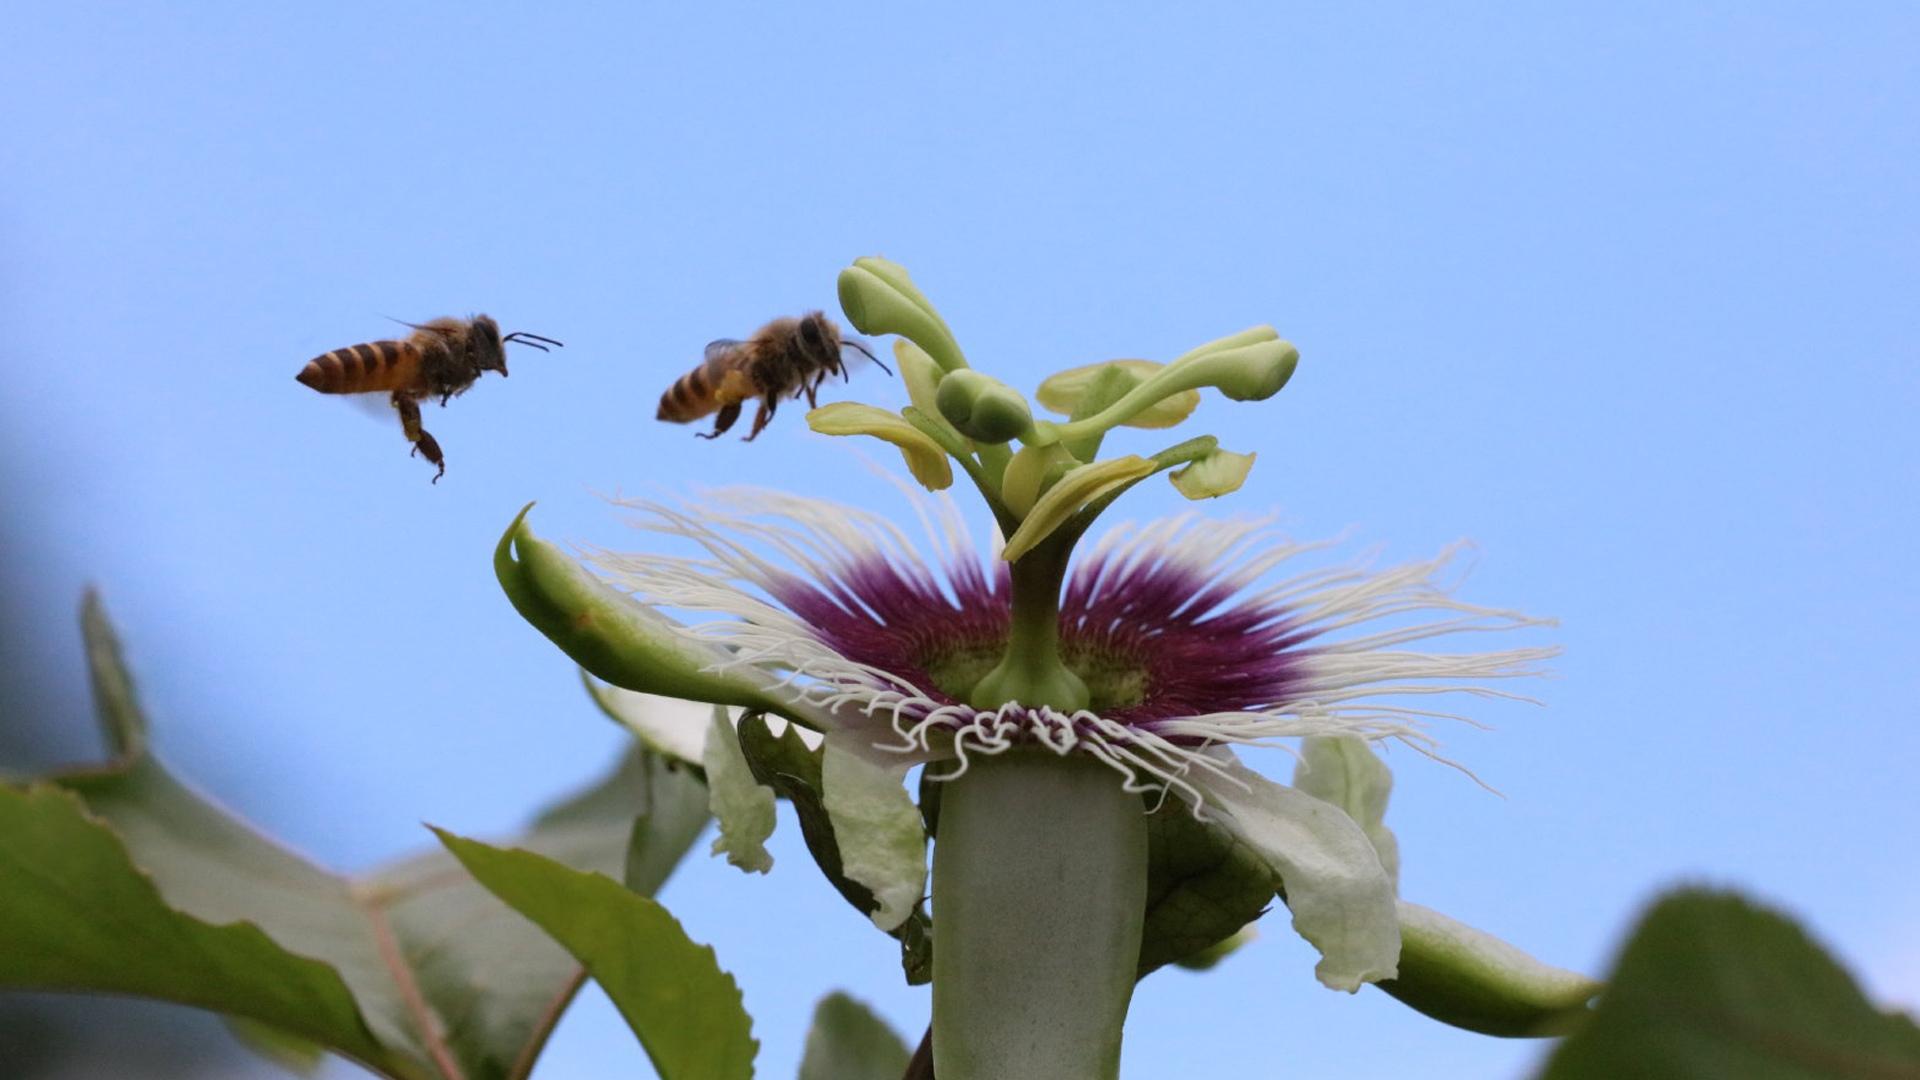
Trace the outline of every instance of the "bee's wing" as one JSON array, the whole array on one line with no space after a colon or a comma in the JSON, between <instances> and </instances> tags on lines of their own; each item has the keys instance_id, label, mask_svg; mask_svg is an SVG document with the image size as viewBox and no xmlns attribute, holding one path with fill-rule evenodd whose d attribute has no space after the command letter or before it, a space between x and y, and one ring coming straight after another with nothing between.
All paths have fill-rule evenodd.
<instances>
[{"instance_id":1,"label":"bee's wing","mask_svg":"<svg viewBox=\"0 0 1920 1080\"><path fill-rule=\"evenodd\" d=\"M716 369L727 363L729 359L745 342L739 339L718 339L709 343L704 349L704 363L711 369Z\"/></svg>"},{"instance_id":2,"label":"bee's wing","mask_svg":"<svg viewBox=\"0 0 1920 1080\"><path fill-rule=\"evenodd\" d=\"M385 390L334 395L340 400L345 402L357 411L382 422L392 422L395 418L395 411L392 401L392 393Z\"/></svg>"}]
</instances>

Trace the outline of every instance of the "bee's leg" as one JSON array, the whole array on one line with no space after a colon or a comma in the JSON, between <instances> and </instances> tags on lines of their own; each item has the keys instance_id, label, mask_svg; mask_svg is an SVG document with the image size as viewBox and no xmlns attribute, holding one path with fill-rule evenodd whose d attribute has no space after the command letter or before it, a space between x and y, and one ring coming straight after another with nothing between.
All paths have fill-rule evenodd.
<instances>
[{"instance_id":1,"label":"bee's leg","mask_svg":"<svg viewBox=\"0 0 1920 1080\"><path fill-rule=\"evenodd\" d=\"M752 428L750 432L743 441L751 441L765 429L773 417L776 407L776 398L769 396L762 399L756 414Z\"/></svg>"},{"instance_id":2,"label":"bee's leg","mask_svg":"<svg viewBox=\"0 0 1920 1080\"><path fill-rule=\"evenodd\" d=\"M405 436L414 445L410 456L417 454L423 456L438 469L432 482L436 483L445 470L443 454L436 440L422 426L420 409L417 400L395 393L392 398L392 404L399 412Z\"/></svg>"},{"instance_id":3,"label":"bee's leg","mask_svg":"<svg viewBox=\"0 0 1920 1080\"><path fill-rule=\"evenodd\" d=\"M709 433L695 433L703 439L715 439L727 431L737 420L742 410L740 403L734 402L723 407L716 416L714 430Z\"/></svg>"}]
</instances>

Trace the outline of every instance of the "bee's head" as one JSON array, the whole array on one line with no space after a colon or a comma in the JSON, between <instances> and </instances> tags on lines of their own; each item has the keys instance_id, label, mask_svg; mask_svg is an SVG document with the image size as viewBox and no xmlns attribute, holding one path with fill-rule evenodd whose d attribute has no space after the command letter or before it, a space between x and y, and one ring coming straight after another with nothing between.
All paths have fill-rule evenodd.
<instances>
[{"instance_id":1,"label":"bee's head","mask_svg":"<svg viewBox=\"0 0 1920 1080\"><path fill-rule=\"evenodd\" d=\"M505 359L503 337L496 321L485 315L479 315L474 318L468 346L469 360L477 372L497 371L504 377L508 374Z\"/></svg>"},{"instance_id":2,"label":"bee's head","mask_svg":"<svg viewBox=\"0 0 1920 1080\"><path fill-rule=\"evenodd\" d=\"M838 367L840 345L838 329L819 310L806 314L800 321L797 329L803 354L818 358L831 358L830 367Z\"/></svg>"}]
</instances>

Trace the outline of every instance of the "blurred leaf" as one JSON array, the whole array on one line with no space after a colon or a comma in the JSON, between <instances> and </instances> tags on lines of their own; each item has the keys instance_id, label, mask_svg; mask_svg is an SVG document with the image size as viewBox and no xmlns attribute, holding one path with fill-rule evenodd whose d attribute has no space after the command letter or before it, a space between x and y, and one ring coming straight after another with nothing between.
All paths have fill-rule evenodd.
<instances>
[{"instance_id":1,"label":"blurred leaf","mask_svg":"<svg viewBox=\"0 0 1920 1080\"><path fill-rule=\"evenodd\" d=\"M601 874L578 871L530 851L501 849L436 830L442 841L473 876L500 898L548 933L584 965L610 997L644 1047L662 1080L747 1080L757 1048L735 979L719 967L712 947L694 944L666 908Z\"/></svg>"},{"instance_id":2,"label":"blurred leaf","mask_svg":"<svg viewBox=\"0 0 1920 1080\"><path fill-rule=\"evenodd\" d=\"M241 1015L348 1055L391 1077L523 1078L583 976L574 960L467 877L450 855L439 850L355 880L331 874L278 846L173 778L146 750L146 728L110 626L96 599L89 597L82 619L103 723L120 756L106 766L65 774L31 790L0 789L8 822L0 837L0 987L130 993ZM542 815L519 842L577 866L618 873L626 862L636 815L660 824L635 885L656 889L704 823L705 787L636 750L603 782Z\"/></svg>"},{"instance_id":3,"label":"blurred leaf","mask_svg":"<svg viewBox=\"0 0 1920 1080\"><path fill-rule=\"evenodd\" d=\"M1730 894L1687 889L1667 896L1646 915L1627 943L1593 1018L1554 1053L1541 1080L1712 1080L1816 1080L1920 1077L1920 1029L1909 1017L1876 1011L1847 973L1791 921Z\"/></svg>"},{"instance_id":4,"label":"blurred leaf","mask_svg":"<svg viewBox=\"0 0 1920 1080\"><path fill-rule=\"evenodd\" d=\"M1139 966L1140 977L1162 966L1204 953L1230 939L1264 912L1275 895L1274 875L1256 852L1216 824L1197 820L1185 804L1170 800L1148 816L1149 860L1146 913Z\"/></svg>"},{"instance_id":5,"label":"blurred leaf","mask_svg":"<svg viewBox=\"0 0 1920 1080\"><path fill-rule=\"evenodd\" d=\"M253 924L213 925L169 908L150 881L129 861L126 849L112 832L87 816L79 798L46 784L27 789L0 788L0 986L18 989L95 991L149 996L245 1016L327 1044L350 1057L400 1076L427 1075L399 1067L370 1032L340 975L322 963L287 952Z\"/></svg>"},{"instance_id":6,"label":"blurred leaf","mask_svg":"<svg viewBox=\"0 0 1920 1080\"><path fill-rule=\"evenodd\" d=\"M223 1019L232 1035L252 1051L290 1072L303 1077L315 1075L326 1059L327 1049L322 1045L282 1029L242 1017L228 1015Z\"/></svg>"},{"instance_id":7,"label":"blurred leaf","mask_svg":"<svg viewBox=\"0 0 1920 1080\"><path fill-rule=\"evenodd\" d=\"M777 736L762 713L750 713L743 717L737 731L741 747L756 780L793 804L807 848L827 880L861 915L870 917L879 906L872 890L847 876L835 832L823 800L823 748L808 748L796 727L788 723ZM904 924L889 933L902 943L902 963L909 985L923 985L931 980L931 920L918 905Z\"/></svg>"},{"instance_id":8,"label":"blurred leaf","mask_svg":"<svg viewBox=\"0 0 1920 1080\"><path fill-rule=\"evenodd\" d=\"M816 1007L798 1080L900 1080L911 1056L909 1049L887 1024L860 1002L843 993L835 992L822 999Z\"/></svg>"}]
</instances>

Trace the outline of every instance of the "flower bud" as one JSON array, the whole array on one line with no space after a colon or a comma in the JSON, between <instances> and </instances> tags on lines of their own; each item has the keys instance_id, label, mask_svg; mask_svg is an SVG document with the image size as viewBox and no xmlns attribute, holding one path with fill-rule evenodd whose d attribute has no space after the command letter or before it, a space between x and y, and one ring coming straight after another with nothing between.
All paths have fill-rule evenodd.
<instances>
[{"instance_id":1,"label":"flower bud","mask_svg":"<svg viewBox=\"0 0 1920 1080\"><path fill-rule=\"evenodd\" d=\"M1026 433L1032 426L1031 412L1024 398L1016 391L995 379L971 368L948 372L939 383L936 400L940 414L964 435L979 442L994 445L1003 444Z\"/></svg>"}]
</instances>

